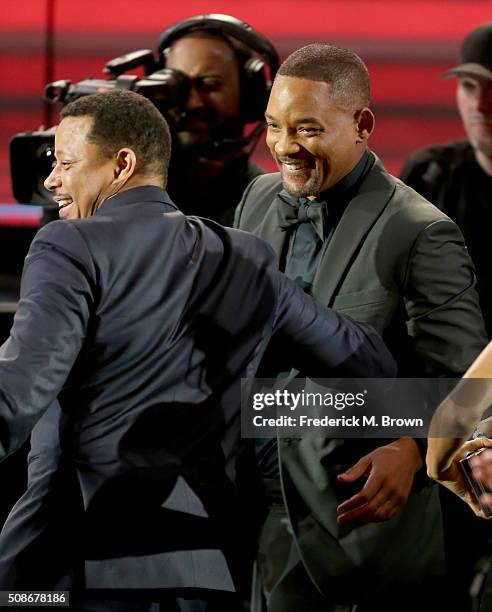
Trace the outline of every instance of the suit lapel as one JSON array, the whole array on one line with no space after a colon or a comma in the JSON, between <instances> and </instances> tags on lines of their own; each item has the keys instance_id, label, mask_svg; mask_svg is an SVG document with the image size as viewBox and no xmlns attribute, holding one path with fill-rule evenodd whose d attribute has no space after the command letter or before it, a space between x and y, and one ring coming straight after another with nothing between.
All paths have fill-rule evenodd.
<instances>
[{"instance_id":1,"label":"suit lapel","mask_svg":"<svg viewBox=\"0 0 492 612\"><path fill-rule=\"evenodd\" d=\"M314 280L313 287L313 296L322 304L332 306L338 289L353 261L360 246L387 205L395 189L395 185L384 169L380 161L376 158L374 164L363 181L357 195L351 200L341 218L331 239L325 244Z\"/></svg>"},{"instance_id":2,"label":"suit lapel","mask_svg":"<svg viewBox=\"0 0 492 612\"><path fill-rule=\"evenodd\" d=\"M269 207L259 226L253 233L267 242L274 250L280 261L289 235L289 232L283 231L279 226L280 220L278 210L278 199L282 197L283 189L280 193L276 194L272 203Z\"/></svg>"}]
</instances>

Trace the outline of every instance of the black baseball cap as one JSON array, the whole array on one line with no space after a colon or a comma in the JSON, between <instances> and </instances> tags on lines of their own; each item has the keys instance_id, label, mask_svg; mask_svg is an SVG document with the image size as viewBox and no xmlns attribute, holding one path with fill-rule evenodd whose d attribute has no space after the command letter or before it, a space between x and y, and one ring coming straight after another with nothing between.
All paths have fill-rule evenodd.
<instances>
[{"instance_id":1,"label":"black baseball cap","mask_svg":"<svg viewBox=\"0 0 492 612\"><path fill-rule=\"evenodd\" d=\"M461 49L461 63L443 74L442 78L454 76L458 76L462 74L469 74L492 80L492 21L484 24L475 29L467 35L462 44Z\"/></svg>"}]
</instances>

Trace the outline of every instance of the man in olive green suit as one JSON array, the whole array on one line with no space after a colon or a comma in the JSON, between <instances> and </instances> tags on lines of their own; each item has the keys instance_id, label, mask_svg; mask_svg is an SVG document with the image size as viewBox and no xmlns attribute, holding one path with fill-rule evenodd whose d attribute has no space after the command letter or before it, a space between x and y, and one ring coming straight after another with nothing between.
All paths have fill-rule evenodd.
<instances>
[{"instance_id":1,"label":"man in olive green suit","mask_svg":"<svg viewBox=\"0 0 492 612\"><path fill-rule=\"evenodd\" d=\"M455 376L462 374L487 341L475 290L474 272L458 227L424 198L388 174L366 144L375 124L369 105L369 78L366 67L355 53L329 45L315 44L300 49L287 58L275 79L266 113L268 128L267 143L281 173L260 176L249 185L236 212L236 226L262 237L276 249L282 269L322 303L373 325L383 336L399 363L400 377ZM414 610L424 602L428 606L443 604L444 592L440 589L444 566L442 522L436 487L429 486L422 473L422 445L409 437L393 441L314 439L258 442L258 458L272 508L261 535L258 565L270 612L357 610ZM284 371L287 364L279 364L276 373ZM430 586L434 594L423 598Z\"/></svg>"}]
</instances>

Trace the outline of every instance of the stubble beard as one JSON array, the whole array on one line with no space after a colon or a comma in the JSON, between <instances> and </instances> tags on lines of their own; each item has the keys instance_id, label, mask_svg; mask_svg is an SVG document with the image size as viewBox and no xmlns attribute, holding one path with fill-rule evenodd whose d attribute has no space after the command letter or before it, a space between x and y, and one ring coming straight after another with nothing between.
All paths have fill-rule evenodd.
<instances>
[{"instance_id":1,"label":"stubble beard","mask_svg":"<svg viewBox=\"0 0 492 612\"><path fill-rule=\"evenodd\" d=\"M296 184L284 179L282 175L282 181L284 189L292 196L296 198L306 198L310 196L317 196L321 191L321 187L320 180L317 174L313 174L305 183L296 185Z\"/></svg>"},{"instance_id":2,"label":"stubble beard","mask_svg":"<svg viewBox=\"0 0 492 612\"><path fill-rule=\"evenodd\" d=\"M475 151L481 153L488 158L492 158L492 125L488 126L488 130L483 126L477 126L472 123L466 126L465 126L469 141Z\"/></svg>"},{"instance_id":3,"label":"stubble beard","mask_svg":"<svg viewBox=\"0 0 492 612\"><path fill-rule=\"evenodd\" d=\"M472 144L473 148L481 153L490 159L492 159L492 138L486 140L482 139L476 139Z\"/></svg>"}]
</instances>

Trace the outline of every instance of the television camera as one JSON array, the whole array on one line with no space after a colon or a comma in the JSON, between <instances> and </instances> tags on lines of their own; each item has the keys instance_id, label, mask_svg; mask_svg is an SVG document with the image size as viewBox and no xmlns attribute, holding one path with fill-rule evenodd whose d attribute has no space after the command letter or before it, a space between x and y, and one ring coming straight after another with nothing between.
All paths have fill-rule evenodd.
<instances>
[{"instance_id":1,"label":"television camera","mask_svg":"<svg viewBox=\"0 0 492 612\"><path fill-rule=\"evenodd\" d=\"M108 91L112 89L121 89L134 91L150 99L166 118L171 109L182 108L186 101L191 85L190 79L182 72L166 68L160 68L151 50L138 50L110 60L106 63L103 72L108 75L108 79L97 79L89 78L73 84L70 80L60 80L46 84L44 91L45 99L52 103L66 104L76 99L86 95ZM54 128L44 130L24 132L15 135L10 142L10 159L13 193L18 202L25 204L35 204L53 208L53 198L44 187L44 180L51 171L54 158ZM141 67L145 70L143 78L133 74L125 74L130 70Z\"/></svg>"}]
</instances>

